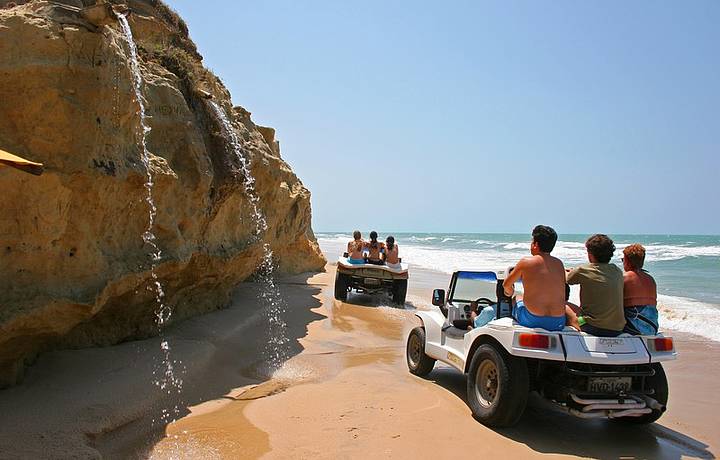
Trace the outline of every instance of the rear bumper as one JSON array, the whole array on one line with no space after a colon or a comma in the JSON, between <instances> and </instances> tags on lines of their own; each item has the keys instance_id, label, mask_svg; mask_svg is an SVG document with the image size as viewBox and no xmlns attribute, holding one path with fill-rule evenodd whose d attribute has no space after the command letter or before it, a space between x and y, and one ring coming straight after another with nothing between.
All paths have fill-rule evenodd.
<instances>
[{"instance_id":1,"label":"rear bumper","mask_svg":"<svg viewBox=\"0 0 720 460\"><path fill-rule=\"evenodd\" d=\"M344 265L338 265L337 270L340 273L356 278L366 278L375 279L383 281L388 281L404 279L408 279L409 277L408 272L394 272L382 266L376 266L360 265L356 267L348 267Z\"/></svg>"}]
</instances>

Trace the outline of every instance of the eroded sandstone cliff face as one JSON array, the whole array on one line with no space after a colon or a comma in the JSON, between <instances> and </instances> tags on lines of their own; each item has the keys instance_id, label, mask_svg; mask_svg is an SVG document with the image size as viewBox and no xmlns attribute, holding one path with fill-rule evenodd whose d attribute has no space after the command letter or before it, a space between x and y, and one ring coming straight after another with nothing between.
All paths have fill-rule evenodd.
<instances>
[{"instance_id":1,"label":"eroded sandstone cliff face","mask_svg":"<svg viewBox=\"0 0 720 460\"><path fill-rule=\"evenodd\" d=\"M0 0L0 147L45 165L45 173L39 177L0 167L0 385L14 383L21 375L24 363L44 349L109 344L156 333L153 292L149 290L149 249L140 238L148 223L148 206L145 200L145 176L138 135L138 105L133 94L127 44L116 21L92 24L73 8L39 0L18 5ZM163 256L156 268L175 319L224 306L233 287L253 274L262 256L262 246L254 236L255 225L238 170L238 162L208 104L213 99L231 116L245 157L249 160L261 208L269 224L263 239L271 245L280 272L297 272L321 269L325 263L310 227L310 194L282 158L272 129L255 126L246 110L231 106L229 94L216 76L205 69L181 19L159 1L129 1L129 20L138 46L151 132L147 136L155 185L153 193L158 210L154 231Z\"/></svg>"}]
</instances>

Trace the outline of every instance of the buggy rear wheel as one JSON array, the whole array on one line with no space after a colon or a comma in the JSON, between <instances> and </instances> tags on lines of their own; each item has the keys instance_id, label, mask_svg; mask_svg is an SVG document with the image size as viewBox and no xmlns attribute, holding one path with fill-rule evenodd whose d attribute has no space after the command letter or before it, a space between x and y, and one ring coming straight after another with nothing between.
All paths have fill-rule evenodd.
<instances>
[{"instance_id":1,"label":"buggy rear wheel","mask_svg":"<svg viewBox=\"0 0 720 460\"><path fill-rule=\"evenodd\" d=\"M335 299L342 301L346 301L347 300L349 280L349 276L339 272L336 272L336 275L334 289L334 295Z\"/></svg>"},{"instance_id":2,"label":"buggy rear wheel","mask_svg":"<svg viewBox=\"0 0 720 460\"><path fill-rule=\"evenodd\" d=\"M491 344L487 343L479 346L472 358L467 380L467 391L469 404L475 418L487 426L499 427L515 425L525 411L529 390L529 381L527 365L524 359L512 356L503 350Z\"/></svg>"},{"instance_id":3,"label":"buggy rear wheel","mask_svg":"<svg viewBox=\"0 0 720 460\"><path fill-rule=\"evenodd\" d=\"M416 327L409 333L406 349L406 358L409 370L413 375L423 376L431 372L435 364L436 360L430 357L425 354L425 347L426 335L423 327Z\"/></svg>"},{"instance_id":4,"label":"buggy rear wheel","mask_svg":"<svg viewBox=\"0 0 720 460\"><path fill-rule=\"evenodd\" d=\"M404 305L406 299L408 279L402 279L400 280L394 280L393 283L392 293L393 295L393 302L397 305Z\"/></svg>"}]
</instances>

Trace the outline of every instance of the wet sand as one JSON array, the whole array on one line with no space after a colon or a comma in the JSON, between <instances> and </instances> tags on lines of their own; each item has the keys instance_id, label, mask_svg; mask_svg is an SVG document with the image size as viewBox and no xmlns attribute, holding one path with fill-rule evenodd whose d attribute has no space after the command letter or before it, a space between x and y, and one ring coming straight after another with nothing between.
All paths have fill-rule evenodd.
<instances>
[{"instance_id":1,"label":"wet sand","mask_svg":"<svg viewBox=\"0 0 720 460\"><path fill-rule=\"evenodd\" d=\"M470 448L474 456L530 458L544 455L605 458L715 458L720 440L720 430L715 421L720 410L718 344L686 336L677 338L681 359L666 366L671 388L668 413L657 423L646 427L626 426L604 421L584 421L565 414L534 396L518 427L494 431L474 421L465 399L465 377L440 363L425 380L408 373L404 359L404 342L408 332L417 322L412 309L423 308L427 285L446 282L434 272L417 273L423 289L413 289L405 310L379 305L377 299L362 295L351 295L346 303L332 300L333 266L328 266L328 273L313 277L312 282L325 288L317 295L321 305L313 310L324 318L309 324L307 335L299 340L304 350L288 362L273 380L239 392L221 403L208 403L193 409L194 414L168 426L167 437L154 447L153 458L169 458L169 453L183 451L200 441L216 449L211 455L226 458L453 458Z\"/></svg>"},{"instance_id":2,"label":"wet sand","mask_svg":"<svg viewBox=\"0 0 720 460\"><path fill-rule=\"evenodd\" d=\"M170 345L176 375L183 379L182 392L163 391L153 383L163 368L159 338L135 341L103 348L57 351L43 354L27 371L23 384L0 391L0 459L33 458L144 458L150 449L164 437L167 423L174 418L188 415L187 407L210 401L223 401L239 389L267 380L266 355L268 339L268 317L257 302L261 287L252 283L242 283L228 308L189 319L168 329L165 336ZM323 317L310 311L321 304L316 299L322 288L308 283L308 275L281 280L279 287L288 304L286 315L288 341L287 358L302 351L297 339L306 335L306 325ZM212 458L213 449L197 441L183 458ZM253 427L248 424L248 429L233 437L239 438ZM259 431L260 438L267 435Z\"/></svg>"}]
</instances>

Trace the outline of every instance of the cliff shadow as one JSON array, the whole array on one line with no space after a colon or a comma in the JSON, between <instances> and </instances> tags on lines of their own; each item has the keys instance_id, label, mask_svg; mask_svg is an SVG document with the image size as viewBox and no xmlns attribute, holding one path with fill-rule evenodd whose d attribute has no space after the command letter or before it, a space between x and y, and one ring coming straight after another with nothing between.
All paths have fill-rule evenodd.
<instances>
[{"instance_id":1,"label":"cliff shadow","mask_svg":"<svg viewBox=\"0 0 720 460\"><path fill-rule=\"evenodd\" d=\"M189 407L222 397L235 388L263 382L270 378L269 363L276 355L267 348L276 339L270 336L269 315L262 298L263 286L255 283L240 283L227 308L188 319L167 329L162 336L100 348L47 352L30 368L22 384L0 392L0 409L8 428L0 437L0 452L17 452L18 444L22 444L22 456L41 457L51 452L55 455L131 458L145 457L154 444L164 436L166 425L190 413ZM322 287L307 284L310 274L291 283L277 282L283 303L284 343L281 348L281 361L289 359L303 350L298 340L306 335L308 323L325 317L310 310L320 306L319 295ZM181 390L175 385L160 386L155 383L165 381L168 367L164 362L163 341L167 341L173 376L182 380Z\"/></svg>"},{"instance_id":2,"label":"cliff shadow","mask_svg":"<svg viewBox=\"0 0 720 460\"><path fill-rule=\"evenodd\" d=\"M536 452L546 454L560 454L602 459L631 458L679 459L690 458L715 459L714 455L708 450L709 446L701 441L662 425L662 418L656 423L644 426L639 426L613 422L606 420L586 420L577 418L563 412L552 403L543 399L536 393L531 393L526 410L518 424L509 428L489 428L499 435L523 444ZM437 383L467 404L466 376L451 368L437 365L425 379Z\"/></svg>"}]
</instances>

